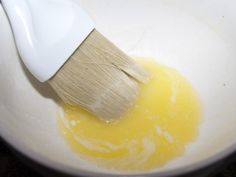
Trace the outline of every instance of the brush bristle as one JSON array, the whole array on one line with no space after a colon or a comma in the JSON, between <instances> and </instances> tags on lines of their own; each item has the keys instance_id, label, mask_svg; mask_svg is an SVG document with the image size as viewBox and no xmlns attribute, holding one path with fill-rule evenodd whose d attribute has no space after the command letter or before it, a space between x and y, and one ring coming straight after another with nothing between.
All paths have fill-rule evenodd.
<instances>
[{"instance_id":1,"label":"brush bristle","mask_svg":"<svg viewBox=\"0 0 236 177\"><path fill-rule=\"evenodd\" d=\"M137 95L139 87L138 86L138 82L145 82L148 78L148 72L122 52L98 32L94 29L90 34L63 66L49 82L50 84L64 102L71 104L78 104L89 111L102 118L111 119L120 117L133 103Z\"/></svg>"}]
</instances>

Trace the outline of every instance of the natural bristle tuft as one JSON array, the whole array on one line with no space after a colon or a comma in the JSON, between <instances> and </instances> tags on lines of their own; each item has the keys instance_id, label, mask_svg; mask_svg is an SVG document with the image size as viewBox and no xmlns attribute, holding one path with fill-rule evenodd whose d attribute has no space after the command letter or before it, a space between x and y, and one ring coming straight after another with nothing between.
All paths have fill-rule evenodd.
<instances>
[{"instance_id":1,"label":"natural bristle tuft","mask_svg":"<svg viewBox=\"0 0 236 177\"><path fill-rule=\"evenodd\" d=\"M84 108L102 118L109 119L120 117L133 103L137 95L139 87L138 86L138 82L145 82L148 77L148 72L122 52L98 32L94 29L93 31L57 73L54 77L49 80L49 83L62 99L65 102L71 104L78 104Z\"/></svg>"}]
</instances>

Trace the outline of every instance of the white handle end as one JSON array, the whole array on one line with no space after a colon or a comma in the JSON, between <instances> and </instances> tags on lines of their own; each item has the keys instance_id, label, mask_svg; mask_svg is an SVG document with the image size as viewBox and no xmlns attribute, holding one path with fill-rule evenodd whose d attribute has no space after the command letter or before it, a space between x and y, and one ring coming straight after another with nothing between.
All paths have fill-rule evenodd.
<instances>
[{"instance_id":1,"label":"white handle end","mask_svg":"<svg viewBox=\"0 0 236 177\"><path fill-rule=\"evenodd\" d=\"M35 77L42 82L46 81L52 77L60 68L79 46L88 35L94 28L94 23L78 4L71 0L2 0L2 3L10 21L19 53L24 63Z\"/></svg>"}]
</instances>

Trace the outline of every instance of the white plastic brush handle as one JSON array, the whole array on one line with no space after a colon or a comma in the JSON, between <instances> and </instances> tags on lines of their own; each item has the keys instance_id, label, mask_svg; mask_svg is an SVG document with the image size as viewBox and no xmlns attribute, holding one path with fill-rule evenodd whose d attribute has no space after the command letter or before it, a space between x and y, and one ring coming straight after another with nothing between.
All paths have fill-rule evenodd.
<instances>
[{"instance_id":1,"label":"white plastic brush handle","mask_svg":"<svg viewBox=\"0 0 236 177\"><path fill-rule=\"evenodd\" d=\"M71 0L2 0L3 6L8 16L14 35L17 47L20 55L24 63L35 77L42 82L46 81L52 77L60 68L79 46L88 35L94 28L94 23L84 11L79 6L75 1Z\"/></svg>"}]
</instances>

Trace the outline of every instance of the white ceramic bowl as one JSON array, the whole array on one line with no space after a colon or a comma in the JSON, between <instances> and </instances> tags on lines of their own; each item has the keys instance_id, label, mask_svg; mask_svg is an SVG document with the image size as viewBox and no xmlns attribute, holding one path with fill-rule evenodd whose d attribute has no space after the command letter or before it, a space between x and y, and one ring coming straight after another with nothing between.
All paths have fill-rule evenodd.
<instances>
[{"instance_id":1,"label":"white ceramic bowl","mask_svg":"<svg viewBox=\"0 0 236 177\"><path fill-rule=\"evenodd\" d=\"M204 115L198 139L187 147L186 154L170 162L163 167L149 172L141 173L135 173L135 175L144 176L152 175L161 177L184 173L204 166L221 159L236 150L236 65L236 0L207 0L203 1L191 0L112 0L82 0L81 4L88 12L97 24L97 29L109 38L127 53L134 56L147 56L154 57L159 62L174 67L187 77L198 92L203 103ZM2 8L0 6L0 134L3 139L20 152L32 159L51 168L71 174L95 176L130 175L125 173L101 169L82 160L79 156L74 154L58 132L57 123L57 110L56 97L47 84L42 84L35 80L22 64L15 48L14 41L7 18Z\"/></svg>"}]
</instances>

